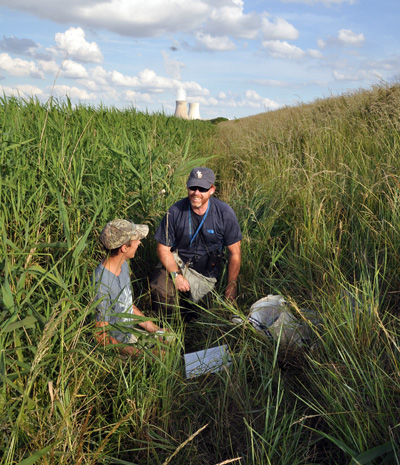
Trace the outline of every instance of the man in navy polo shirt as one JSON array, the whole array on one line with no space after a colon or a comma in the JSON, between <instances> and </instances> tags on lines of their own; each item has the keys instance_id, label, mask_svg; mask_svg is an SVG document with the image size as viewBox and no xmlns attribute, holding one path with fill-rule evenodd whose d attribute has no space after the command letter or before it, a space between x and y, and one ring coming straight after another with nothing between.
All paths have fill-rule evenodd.
<instances>
[{"instance_id":1,"label":"man in navy polo shirt","mask_svg":"<svg viewBox=\"0 0 400 465\"><path fill-rule=\"evenodd\" d=\"M224 262L225 247L228 251L227 284L225 291L225 296L228 300L235 301L237 293L237 283L241 262L241 251L240 247L242 236L237 218L231 207L213 196L215 192L215 175L211 169L204 167L198 167L191 171L187 184L188 196L174 204L163 218L155 234L155 238L158 243L157 251L160 262L160 266L156 271L151 281L153 300L162 304L173 305L177 303L177 292L189 293L192 301L197 302L213 288L219 276Z\"/></svg>"}]
</instances>

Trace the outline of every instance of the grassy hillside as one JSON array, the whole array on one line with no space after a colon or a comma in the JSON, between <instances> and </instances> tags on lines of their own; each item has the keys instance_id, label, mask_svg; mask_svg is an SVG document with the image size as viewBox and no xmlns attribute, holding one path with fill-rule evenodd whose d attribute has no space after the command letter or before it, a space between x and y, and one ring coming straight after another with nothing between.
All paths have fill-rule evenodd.
<instances>
[{"instance_id":1,"label":"grassy hillside","mask_svg":"<svg viewBox=\"0 0 400 465\"><path fill-rule=\"evenodd\" d=\"M184 121L161 114L149 115L109 108L71 107L70 102L42 105L35 101L2 98L0 108L1 223L0 364L0 458L2 464L32 463L209 464L225 463L278 464L396 463L400 461L398 424L400 395L398 303L399 299L400 87L382 87L230 122ZM218 173L217 192L237 213L243 232L243 262L237 307L217 296L196 323L184 329L178 320L173 326L178 338L161 360L149 353L135 361L122 359L113 349L97 349L92 338L94 311L89 276L101 257L98 235L107 220L120 216L150 225L151 236L169 205L185 195L185 178L192 167L207 164ZM290 302L292 313L301 320L301 309L310 309L318 316L320 325L313 328L314 345L293 352L259 336L249 324L235 326L229 321L232 314L247 316L250 304L269 293L282 295ZM223 372L185 380L181 352L228 344L233 364ZM152 317L148 278L156 262L154 240L149 236L131 265L136 304Z\"/></svg>"},{"instance_id":2,"label":"grassy hillside","mask_svg":"<svg viewBox=\"0 0 400 465\"><path fill-rule=\"evenodd\" d=\"M400 123L399 88L395 86L318 101L310 105L289 108L221 125L219 138L224 155L219 160L224 195L236 197L243 225L251 239L258 240L262 231L263 254L257 246L254 259L259 261L253 272L266 272L269 281L263 292L271 291L271 273L277 280L278 286L284 278L291 292L311 299L328 286L331 294L338 282L338 273L345 281L353 284L379 271L379 281L385 294L385 302L392 307L398 302L399 278L395 272L399 259L399 210L398 206L399 170L399 127ZM275 269L269 269L275 253L286 247Z\"/></svg>"}]
</instances>

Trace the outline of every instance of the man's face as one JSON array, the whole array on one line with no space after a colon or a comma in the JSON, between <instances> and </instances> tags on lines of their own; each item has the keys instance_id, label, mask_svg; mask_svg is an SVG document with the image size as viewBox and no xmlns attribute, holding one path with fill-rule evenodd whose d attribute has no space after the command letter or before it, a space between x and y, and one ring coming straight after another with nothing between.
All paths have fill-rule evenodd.
<instances>
[{"instance_id":1,"label":"man's face","mask_svg":"<svg viewBox=\"0 0 400 465\"><path fill-rule=\"evenodd\" d=\"M198 210L202 207L207 204L208 200L215 191L215 187L213 185L209 190L199 187L195 186L193 187L187 188L188 192L188 196L191 206L194 211Z\"/></svg>"}]
</instances>

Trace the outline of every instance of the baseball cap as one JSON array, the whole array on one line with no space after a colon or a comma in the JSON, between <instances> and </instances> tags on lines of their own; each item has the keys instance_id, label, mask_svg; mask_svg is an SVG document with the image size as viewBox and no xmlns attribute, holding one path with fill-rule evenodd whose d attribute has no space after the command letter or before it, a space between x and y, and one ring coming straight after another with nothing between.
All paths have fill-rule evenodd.
<instances>
[{"instance_id":1,"label":"baseball cap","mask_svg":"<svg viewBox=\"0 0 400 465\"><path fill-rule=\"evenodd\" d=\"M209 189L215 182L215 176L214 172L210 169L205 167L197 167L192 170L189 176L187 183L188 188L196 186L203 187Z\"/></svg>"},{"instance_id":2,"label":"baseball cap","mask_svg":"<svg viewBox=\"0 0 400 465\"><path fill-rule=\"evenodd\" d=\"M139 240L145 238L149 231L148 225L139 225L127 220L121 219L116 219L106 224L100 235L100 240L105 247L110 250L118 248L130 240Z\"/></svg>"}]
</instances>

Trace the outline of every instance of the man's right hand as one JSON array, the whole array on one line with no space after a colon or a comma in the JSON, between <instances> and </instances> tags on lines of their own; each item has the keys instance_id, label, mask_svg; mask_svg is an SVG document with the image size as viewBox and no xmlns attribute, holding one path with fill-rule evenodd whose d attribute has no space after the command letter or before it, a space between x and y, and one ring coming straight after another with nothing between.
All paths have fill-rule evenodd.
<instances>
[{"instance_id":1,"label":"man's right hand","mask_svg":"<svg viewBox=\"0 0 400 465\"><path fill-rule=\"evenodd\" d=\"M182 276L184 275L178 274L174 281L175 285L175 286L177 290L182 292L186 292L190 291L190 285L187 279Z\"/></svg>"}]
</instances>

